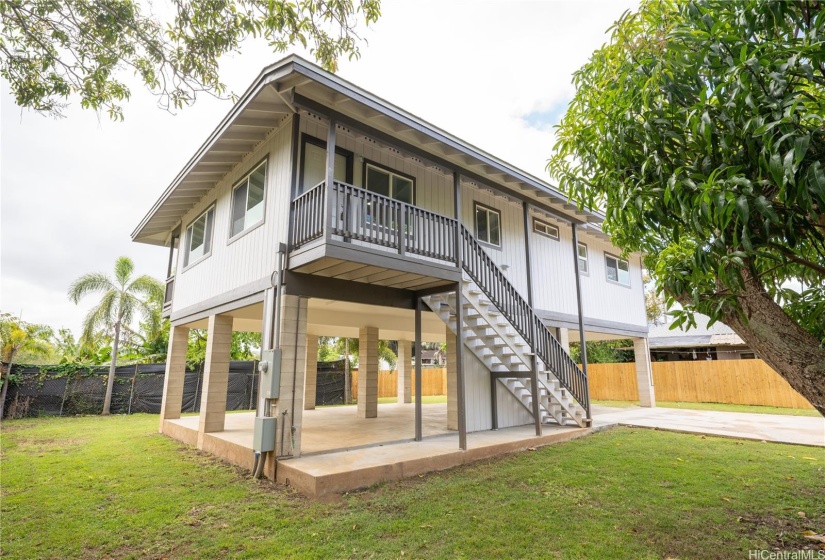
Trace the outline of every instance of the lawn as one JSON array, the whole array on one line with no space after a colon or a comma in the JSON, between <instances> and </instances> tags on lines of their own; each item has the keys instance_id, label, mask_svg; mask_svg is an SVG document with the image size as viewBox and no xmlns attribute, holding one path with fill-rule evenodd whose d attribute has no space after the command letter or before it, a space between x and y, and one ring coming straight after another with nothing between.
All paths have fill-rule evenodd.
<instances>
[{"instance_id":1,"label":"lawn","mask_svg":"<svg viewBox=\"0 0 825 560\"><path fill-rule=\"evenodd\" d=\"M225 558L229 557L356 558L747 558L748 549L791 549L812 545L801 535L804 531L825 532L825 453L819 449L626 428L603 431L578 440L374 488L322 504L267 482L250 480L248 474L157 434L157 415L13 420L2 425L2 558Z\"/></svg>"},{"instance_id":2,"label":"lawn","mask_svg":"<svg viewBox=\"0 0 825 560\"><path fill-rule=\"evenodd\" d=\"M656 401L656 407L698 410L705 410L723 412L736 412L783 415L817 417L822 416L815 410L777 407L718 403L678 402ZM639 405L639 401L592 400L593 404L617 408L626 408Z\"/></svg>"}]
</instances>

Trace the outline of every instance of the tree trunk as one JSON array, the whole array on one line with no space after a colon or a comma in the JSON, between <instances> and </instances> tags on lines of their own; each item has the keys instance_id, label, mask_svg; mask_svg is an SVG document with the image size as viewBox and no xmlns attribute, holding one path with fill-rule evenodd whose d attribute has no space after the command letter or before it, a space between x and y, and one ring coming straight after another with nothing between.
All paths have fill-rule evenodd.
<instances>
[{"instance_id":1,"label":"tree trunk","mask_svg":"<svg viewBox=\"0 0 825 560\"><path fill-rule=\"evenodd\" d=\"M9 360L6 373L3 376L0 370L0 375L2 375L2 390L0 390L0 420L2 420L4 416L5 408L4 408L9 384L9 380L12 368L15 350L12 350L9 356Z\"/></svg>"},{"instance_id":2,"label":"tree trunk","mask_svg":"<svg viewBox=\"0 0 825 560\"><path fill-rule=\"evenodd\" d=\"M115 325L114 338L113 342L112 355L105 396L103 406L103 410L101 414L105 416L110 414L110 408L114 382L119 345L120 325L120 320Z\"/></svg>"},{"instance_id":3,"label":"tree trunk","mask_svg":"<svg viewBox=\"0 0 825 560\"><path fill-rule=\"evenodd\" d=\"M723 308L721 320L730 327L769 365L814 407L821 414L825 417L825 350L818 340L794 322L764 289L759 281L745 270L744 275L744 289L738 294L738 301L747 319L745 322L734 309ZM681 303L688 305L688 298L680 297Z\"/></svg>"}]
</instances>

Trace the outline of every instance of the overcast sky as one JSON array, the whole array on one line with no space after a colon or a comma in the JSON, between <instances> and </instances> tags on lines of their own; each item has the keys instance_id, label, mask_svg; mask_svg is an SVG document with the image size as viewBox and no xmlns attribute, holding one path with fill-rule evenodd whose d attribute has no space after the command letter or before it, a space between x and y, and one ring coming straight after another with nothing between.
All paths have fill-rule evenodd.
<instances>
[{"instance_id":1,"label":"overcast sky","mask_svg":"<svg viewBox=\"0 0 825 560\"><path fill-rule=\"evenodd\" d=\"M174 116L157 108L151 93L136 86L125 108L125 122L112 122L105 116L82 110L74 99L64 118L56 120L18 109L4 81L0 87L0 309L19 314L26 320L79 331L83 316L95 300L91 296L76 307L65 297L68 286L77 276L93 271L111 272L115 259L123 254L134 259L138 273L164 278L168 253L164 248L131 243L130 232L230 108L230 102L204 96ZM552 126L557 123L573 93L571 76L606 39L605 30L626 10L639 4L628 0L597 1L460 1L382 0L382 18L362 35L370 42L363 45L360 61L342 60L338 75L528 172L547 179L544 166L553 146ZM222 77L233 92L242 93L264 66L282 58L262 45L249 44L242 54L222 60Z\"/></svg>"}]
</instances>

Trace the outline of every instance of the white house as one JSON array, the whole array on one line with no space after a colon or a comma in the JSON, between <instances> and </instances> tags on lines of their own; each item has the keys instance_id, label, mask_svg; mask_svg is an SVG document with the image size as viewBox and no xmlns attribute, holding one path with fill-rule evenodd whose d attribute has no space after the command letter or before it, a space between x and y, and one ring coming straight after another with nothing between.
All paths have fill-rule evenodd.
<instances>
[{"instance_id":1,"label":"white house","mask_svg":"<svg viewBox=\"0 0 825 560\"><path fill-rule=\"evenodd\" d=\"M460 448L465 448L467 433L530 423L539 434L544 424L588 425L591 416L585 365L582 369L567 354L569 340L634 338L643 404L653 405L640 254L623 257L601 230L602 215L577 209L554 187L298 57L290 56L263 70L137 226L132 240L170 248L165 313L172 323L160 430L210 450L210 434L223 432L231 331L262 331L266 364L258 415L277 419L277 429L256 437L277 439L262 445L280 459L301 455L301 427L314 406L315 356L318 335L361 337L357 414L381 423L377 401L378 339L399 340L402 355L413 341L448 342L448 428L458 432ZM171 421L180 416L187 332L193 328L209 328L204 385L197 435L182 435ZM399 402L408 402L415 377L409 366L412 356L399 356ZM415 407L415 439L422 440L422 406Z\"/></svg>"}]
</instances>

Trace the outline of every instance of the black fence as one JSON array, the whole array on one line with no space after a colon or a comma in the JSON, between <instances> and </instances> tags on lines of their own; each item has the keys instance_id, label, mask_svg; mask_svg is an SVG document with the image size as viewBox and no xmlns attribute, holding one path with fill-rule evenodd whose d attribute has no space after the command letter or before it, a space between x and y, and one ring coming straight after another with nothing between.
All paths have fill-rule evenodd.
<instances>
[{"instance_id":1,"label":"black fence","mask_svg":"<svg viewBox=\"0 0 825 560\"><path fill-rule=\"evenodd\" d=\"M338 361L322 362L317 363L316 390L316 406L344 404L345 374L345 363L343 359Z\"/></svg>"},{"instance_id":2,"label":"black fence","mask_svg":"<svg viewBox=\"0 0 825 560\"><path fill-rule=\"evenodd\" d=\"M46 416L62 416L84 414L99 414L102 410L108 375L108 367L94 367L70 374L63 371L50 371L48 366L35 367L13 366L15 382L9 388L5 404L5 418L16 418ZM160 413L164 385L165 363L117 367L110 409L112 414L151 413ZM250 410L256 407L257 388L258 384L257 361L231 361L230 366L227 399L227 410ZM203 380L202 367L185 373L182 407L183 412L199 412Z\"/></svg>"}]
</instances>

